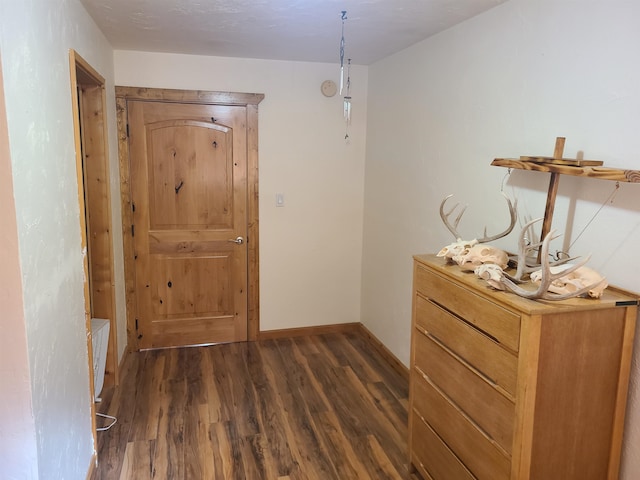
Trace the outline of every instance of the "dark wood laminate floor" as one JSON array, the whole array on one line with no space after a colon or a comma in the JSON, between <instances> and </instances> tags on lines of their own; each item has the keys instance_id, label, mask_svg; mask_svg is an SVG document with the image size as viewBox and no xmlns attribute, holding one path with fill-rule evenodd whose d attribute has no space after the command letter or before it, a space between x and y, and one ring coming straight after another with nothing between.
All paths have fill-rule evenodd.
<instances>
[{"instance_id":1,"label":"dark wood laminate floor","mask_svg":"<svg viewBox=\"0 0 640 480\"><path fill-rule=\"evenodd\" d=\"M312 479L409 479L407 449L407 423L408 383L357 333L344 333L213 346L151 351L131 354L124 364L120 388L105 391L99 410L119 419L110 430L98 433L98 466L92 480L135 479L237 479L241 480Z\"/></svg>"}]
</instances>

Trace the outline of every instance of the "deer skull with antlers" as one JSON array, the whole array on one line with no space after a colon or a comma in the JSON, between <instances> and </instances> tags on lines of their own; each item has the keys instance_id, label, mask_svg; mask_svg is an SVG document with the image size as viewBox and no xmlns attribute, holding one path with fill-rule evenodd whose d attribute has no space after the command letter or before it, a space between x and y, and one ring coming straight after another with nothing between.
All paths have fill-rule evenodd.
<instances>
[{"instance_id":1,"label":"deer skull with antlers","mask_svg":"<svg viewBox=\"0 0 640 480\"><path fill-rule=\"evenodd\" d=\"M499 234L488 236L485 226L483 238L463 241L456 229L467 207L462 207L452 224L449 218L460 204L455 205L446 213L444 208L447 201L452 195L445 197L440 206L440 215L446 227L455 237L456 241L442 248L436 255L457 263L464 269L472 270L494 288L500 290L508 290L522 297L532 299L558 300L587 295L597 298L601 296L607 285L606 280L596 272L584 266L590 257L572 265L566 264L576 257L549 261L549 246L551 241L557 238L554 231L549 232L542 241L530 243L526 242L527 234L533 238L533 225L543 219L536 219L527 223L520 233L518 247L517 266L515 274L511 275L504 271L509 261L507 254L501 250L482 244L504 237L512 231L517 220L516 207L503 192L508 204L510 213L510 226ZM527 275L537 288L529 289L520 286ZM530 256L531 252L540 249L541 265Z\"/></svg>"},{"instance_id":2,"label":"deer skull with antlers","mask_svg":"<svg viewBox=\"0 0 640 480\"><path fill-rule=\"evenodd\" d=\"M526 246L525 237L527 231L538 219L526 224L520 235L519 249L516 274L512 276L503 271L499 272L495 269L476 269L476 274L487 281L493 287L502 290L506 289L522 297L530 299L562 300L574 297L587 295L597 298L601 296L607 285L606 280L596 272L584 266L588 261L590 256L573 265L565 264L574 258L566 259L554 262L549 262L549 246L551 241L556 238L555 231L549 232L542 242ZM541 265L533 264L528 254L533 248L541 247ZM530 273L530 280L538 287L534 289L526 289L517 284L524 283L523 276Z\"/></svg>"},{"instance_id":3,"label":"deer skull with antlers","mask_svg":"<svg viewBox=\"0 0 640 480\"><path fill-rule=\"evenodd\" d=\"M564 274L551 282L548 288L549 292L561 295L564 294L572 294L579 295L574 292L581 292L585 293L585 288L589 297L596 298L600 298L608 285L607 280L594 270L586 266L582 266L569 273L565 273L567 265L550 267L552 274ZM533 283L542 283L543 279L543 270L539 270L531 273L530 278Z\"/></svg>"},{"instance_id":4,"label":"deer skull with antlers","mask_svg":"<svg viewBox=\"0 0 640 480\"><path fill-rule=\"evenodd\" d=\"M498 265L494 264L482 264L475 268L474 273L479 277L484 280L492 287L497 290L505 290L505 286L502 282L502 278L503 278L505 274L502 267Z\"/></svg>"},{"instance_id":5,"label":"deer skull with antlers","mask_svg":"<svg viewBox=\"0 0 640 480\"><path fill-rule=\"evenodd\" d=\"M525 224L519 235L518 250L518 254L516 262L517 268L514 276L507 276L513 283L520 283L526 274L529 274L541 268L536 259L529 254L539 249L543 244L543 242L527 243L527 234L530 238L534 238L533 227L534 224L543 220L541 217L530 221ZM575 256L571 258L561 259L550 263L549 266L558 266L576 259ZM558 237L553 236L549 236L549 242Z\"/></svg>"},{"instance_id":6,"label":"deer skull with antlers","mask_svg":"<svg viewBox=\"0 0 640 480\"><path fill-rule=\"evenodd\" d=\"M453 260L464 270L473 270L477 267L483 264L493 264L497 265L503 269L506 268L509 260L507 253L490 245L480 244L475 245L466 249L460 254L453 257Z\"/></svg>"},{"instance_id":7,"label":"deer skull with antlers","mask_svg":"<svg viewBox=\"0 0 640 480\"><path fill-rule=\"evenodd\" d=\"M460 221L466 209L466 206L461 208L452 225L449 219L453 212L458 208L459 204L455 204L447 213L444 209L447 200L454 195L447 196L441 203L440 208L440 216L448 230L454 235L456 241L442 248L436 255L440 257L445 257L448 261L453 261L466 268L472 270L477 266L483 263L490 263L503 264L503 268L506 267L508 260L506 253L498 249L484 245L478 245L493 241L508 235L513 229L517 220L516 207L504 193L503 194L508 204L510 215L510 223L506 230L498 234L491 236L487 235L486 227L482 238L470 240L463 240L457 230Z\"/></svg>"}]
</instances>

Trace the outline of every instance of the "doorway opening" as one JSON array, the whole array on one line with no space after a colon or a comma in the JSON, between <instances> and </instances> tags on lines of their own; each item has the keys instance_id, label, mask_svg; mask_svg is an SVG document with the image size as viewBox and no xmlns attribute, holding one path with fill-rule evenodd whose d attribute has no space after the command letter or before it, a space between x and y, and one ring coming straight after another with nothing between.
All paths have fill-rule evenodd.
<instances>
[{"instance_id":1,"label":"doorway opening","mask_svg":"<svg viewBox=\"0 0 640 480\"><path fill-rule=\"evenodd\" d=\"M109 322L108 344L104 362L104 378L101 384L105 387L115 385L118 381L117 338L115 311L113 251L107 132L105 81L103 77L72 49L70 55L70 65L78 189L78 198L80 209L80 224L84 257L85 282L84 286L85 306L85 324L89 357L90 390L92 398L96 398L94 379L94 354L92 338L92 319L103 319ZM94 443L96 439L95 405L92 401L92 418Z\"/></svg>"}]
</instances>

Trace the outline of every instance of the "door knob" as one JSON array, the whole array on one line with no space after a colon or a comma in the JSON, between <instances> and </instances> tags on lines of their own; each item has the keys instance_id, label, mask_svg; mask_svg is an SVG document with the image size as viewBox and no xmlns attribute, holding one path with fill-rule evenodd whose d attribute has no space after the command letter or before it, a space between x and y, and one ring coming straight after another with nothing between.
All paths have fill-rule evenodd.
<instances>
[{"instance_id":1,"label":"door knob","mask_svg":"<svg viewBox=\"0 0 640 480\"><path fill-rule=\"evenodd\" d=\"M228 242L232 242L238 244L238 245L242 245L244 242L244 241L243 237L239 236L235 239L229 239Z\"/></svg>"}]
</instances>

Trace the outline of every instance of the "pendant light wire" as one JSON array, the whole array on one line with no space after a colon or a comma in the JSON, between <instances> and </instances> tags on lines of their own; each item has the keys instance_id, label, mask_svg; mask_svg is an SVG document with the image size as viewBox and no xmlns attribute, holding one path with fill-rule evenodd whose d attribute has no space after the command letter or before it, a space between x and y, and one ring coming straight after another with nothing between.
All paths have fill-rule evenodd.
<instances>
[{"instance_id":1,"label":"pendant light wire","mask_svg":"<svg viewBox=\"0 0 640 480\"><path fill-rule=\"evenodd\" d=\"M351 121L352 109L350 89L351 83L351 58L347 58L346 73L345 70L345 38L344 34L345 26L345 22L347 19L347 10L341 12L342 30L340 44L340 95L343 96L343 114L345 122L345 141L349 142L349 128Z\"/></svg>"},{"instance_id":2,"label":"pendant light wire","mask_svg":"<svg viewBox=\"0 0 640 480\"><path fill-rule=\"evenodd\" d=\"M341 11L342 28L340 44L340 95L342 95L345 86L344 67L345 45L344 30L347 11Z\"/></svg>"}]
</instances>

